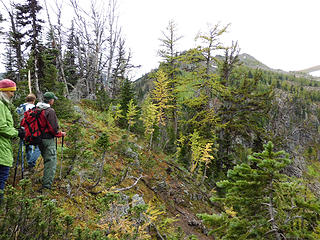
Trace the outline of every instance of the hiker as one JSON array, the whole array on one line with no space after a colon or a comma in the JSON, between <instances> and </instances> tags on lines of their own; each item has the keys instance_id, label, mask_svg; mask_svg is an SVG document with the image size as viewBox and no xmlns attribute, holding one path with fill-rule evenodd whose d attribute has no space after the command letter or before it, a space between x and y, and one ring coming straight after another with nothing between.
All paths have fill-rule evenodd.
<instances>
[{"instance_id":1,"label":"hiker","mask_svg":"<svg viewBox=\"0 0 320 240\"><path fill-rule=\"evenodd\" d=\"M36 107L45 111L45 117L47 121L47 124L44 130L42 137L42 142L39 146L42 156L44 160L44 171L42 183L41 191L45 189L51 189L53 181L55 174L57 162L57 152L56 148L55 137L63 137L67 134L65 132L59 131L58 120L55 112L52 106L54 103L54 101L58 99L53 92L46 92L44 95L44 102L39 102Z\"/></svg>"},{"instance_id":2,"label":"hiker","mask_svg":"<svg viewBox=\"0 0 320 240\"><path fill-rule=\"evenodd\" d=\"M25 173L26 175L34 173L34 168L36 164L36 162L40 155L40 151L38 146L26 145L26 158L28 166L27 165L27 170ZM20 117L20 122L25 114L23 113L35 107L36 96L32 93L31 93L27 95L26 99L26 103L21 104L16 110L18 114Z\"/></svg>"},{"instance_id":3,"label":"hiker","mask_svg":"<svg viewBox=\"0 0 320 240\"><path fill-rule=\"evenodd\" d=\"M13 164L13 156L11 139L18 136L23 140L25 133L23 128L15 129L14 126L12 115L9 108L10 101L14 94L16 90L16 83L9 79L4 79L0 81L0 203L3 198L3 191L7 180L9 175L9 171Z\"/></svg>"}]
</instances>

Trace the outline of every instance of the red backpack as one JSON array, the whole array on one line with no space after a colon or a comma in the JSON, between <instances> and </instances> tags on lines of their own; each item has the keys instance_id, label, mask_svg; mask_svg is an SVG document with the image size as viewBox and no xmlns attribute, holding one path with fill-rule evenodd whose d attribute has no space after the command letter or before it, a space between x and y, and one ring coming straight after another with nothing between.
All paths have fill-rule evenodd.
<instances>
[{"instance_id":1,"label":"red backpack","mask_svg":"<svg viewBox=\"0 0 320 240\"><path fill-rule=\"evenodd\" d=\"M20 125L25 128L25 136L24 140L26 145L38 145L42 143L42 138L44 131L44 130L47 125L47 120L44 114L46 114L45 113L44 109L40 109L36 107L31 109L30 109L24 113L24 117L21 121Z\"/></svg>"}]
</instances>

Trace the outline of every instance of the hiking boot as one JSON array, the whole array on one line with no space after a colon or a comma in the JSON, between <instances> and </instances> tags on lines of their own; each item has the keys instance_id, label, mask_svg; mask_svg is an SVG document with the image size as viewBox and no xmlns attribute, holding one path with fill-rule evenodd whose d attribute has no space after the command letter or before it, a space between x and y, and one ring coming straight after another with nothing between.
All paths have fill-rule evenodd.
<instances>
[{"instance_id":1,"label":"hiking boot","mask_svg":"<svg viewBox=\"0 0 320 240\"><path fill-rule=\"evenodd\" d=\"M50 195L50 194L52 190L48 188L42 187L37 191L42 195L46 196Z\"/></svg>"},{"instance_id":2,"label":"hiking boot","mask_svg":"<svg viewBox=\"0 0 320 240\"><path fill-rule=\"evenodd\" d=\"M42 179L38 177L34 179L34 183L39 184L43 183L42 182Z\"/></svg>"},{"instance_id":3,"label":"hiking boot","mask_svg":"<svg viewBox=\"0 0 320 240\"><path fill-rule=\"evenodd\" d=\"M47 196L49 196L51 193L51 189L44 188L42 191L42 195Z\"/></svg>"},{"instance_id":4,"label":"hiking boot","mask_svg":"<svg viewBox=\"0 0 320 240\"><path fill-rule=\"evenodd\" d=\"M35 173L35 169L33 167L29 167L24 171L24 175L26 176L30 176L34 174Z\"/></svg>"}]
</instances>

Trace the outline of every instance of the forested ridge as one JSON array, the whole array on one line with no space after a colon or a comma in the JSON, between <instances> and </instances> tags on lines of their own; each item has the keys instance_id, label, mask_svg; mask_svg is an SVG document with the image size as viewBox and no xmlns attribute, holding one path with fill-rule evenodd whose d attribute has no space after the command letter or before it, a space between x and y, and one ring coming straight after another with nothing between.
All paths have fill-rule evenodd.
<instances>
[{"instance_id":1,"label":"forested ridge","mask_svg":"<svg viewBox=\"0 0 320 240\"><path fill-rule=\"evenodd\" d=\"M17 82L17 91L12 106L16 126L20 125L15 110L31 89L41 101L45 91L53 91L59 98L53 106L59 119L60 128L67 133L63 147L60 138L57 143L58 163L53 190L45 195L38 193L43 167L43 158L38 159L35 174L23 178L19 166L17 182L13 183L13 166L6 189L4 201L0 208L0 239L213 239L320 239L320 187L319 183L320 83L308 74L271 69L248 54L242 53L238 42L222 43L221 38L230 26L213 25L196 36L197 47L178 51L177 47L182 36L176 23L170 20L166 29L159 29L160 43L158 53L162 60L156 69L136 80L130 78L130 72L137 67L131 63L131 53L118 23L117 1L111 0L103 7L93 4L85 11L76 0L69 1L73 11L73 21L67 25L61 21L62 7L57 1L53 10L45 2L28 0L2 2L1 15L2 35L6 45L4 78L9 78ZM16 161L18 152L18 140L13 140Z\"/></svg>"}]
</instances>

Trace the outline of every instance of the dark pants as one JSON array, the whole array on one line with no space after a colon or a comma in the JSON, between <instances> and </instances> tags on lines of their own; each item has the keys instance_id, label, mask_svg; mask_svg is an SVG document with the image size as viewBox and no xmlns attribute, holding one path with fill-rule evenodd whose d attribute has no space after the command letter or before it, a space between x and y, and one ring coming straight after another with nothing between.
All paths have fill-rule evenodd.
<instances>
[{"instance_id":1,"label":"dark pants","mask_svg":"<svg viewBox=\"0 0 320 240\"><path fill-rule=\"evenodd\" d=\"M2 165L0 165L0 200L3 199L3 191L5 187L5 184L9 176L9 173L10 167Z\"/></svg>"}]
</instances>

